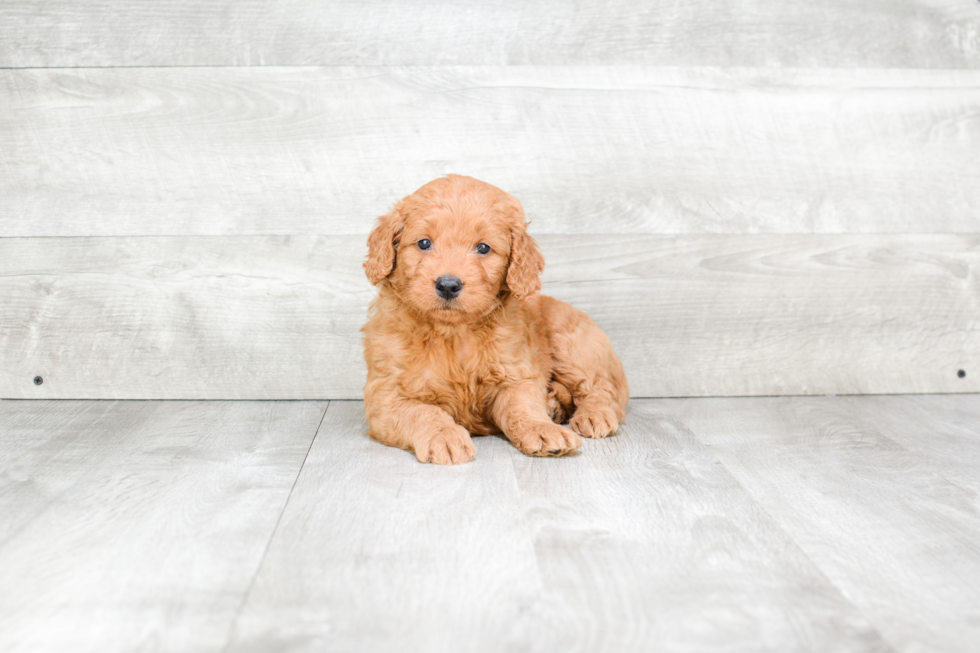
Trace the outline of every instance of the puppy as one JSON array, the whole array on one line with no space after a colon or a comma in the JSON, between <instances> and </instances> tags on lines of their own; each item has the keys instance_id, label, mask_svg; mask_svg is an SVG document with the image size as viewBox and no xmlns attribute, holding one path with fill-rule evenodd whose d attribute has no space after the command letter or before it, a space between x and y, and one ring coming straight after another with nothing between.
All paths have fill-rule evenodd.
<instances>
[{"instance_id":1,"label":"puppy","mask_svg":"<svg viewBox=\"0 0 980 653\"><path fill-rule=\"evenodd\" d=\"M469 177L450 175L430 182L397 203L390 213L379 218L368 240L369 251L364 266L368 279L380 289L362 329L368 374L364 395L370 435L385 444L413 451L420 462L459 464L475 458L472 435L503 434L523 453L536 456L561 456L581 447L580 436L599 438L612 434L624 418L629 391L622 365L606 335L586 314L561 301L538 294L544 259L535 241L527 234L523 207L517 199L494 186Z\"/></svg>"}]
</instances>

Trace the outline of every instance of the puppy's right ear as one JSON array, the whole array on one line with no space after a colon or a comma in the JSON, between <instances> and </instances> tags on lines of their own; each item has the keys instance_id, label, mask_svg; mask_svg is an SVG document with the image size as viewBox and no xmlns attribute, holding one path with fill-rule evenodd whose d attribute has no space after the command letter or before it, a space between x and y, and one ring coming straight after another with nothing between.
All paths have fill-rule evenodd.
<instances>
[{"instance_id":1,"label":"puppy's right ear","mask_svg":"<svg viewBox=\"0 0 980 653\"><path fill-rule=\"evenodd\" d=\"M366 275L372 284L377 285L391 274L394 268L396 260L396 251L399 237L404 226L404 218L401 212L401 202L387 214L378 218L375 226L368 239L368 254L364 263Z\"/></svg>"}]
</instances>

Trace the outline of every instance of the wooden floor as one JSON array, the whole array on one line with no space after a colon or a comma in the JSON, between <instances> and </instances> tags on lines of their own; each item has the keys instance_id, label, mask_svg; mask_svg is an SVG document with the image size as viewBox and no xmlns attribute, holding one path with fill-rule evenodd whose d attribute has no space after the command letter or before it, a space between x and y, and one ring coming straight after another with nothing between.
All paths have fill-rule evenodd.
<instances>
[{"instance_id":1,"label":"wooden floor","mask_svg":"<svg viewBox=\"0 0 980 653\"><path fill-rule=\"evenodd\" d=\"M621 433L565 459L527 459L499 437L479 438L476 462L455 468L420 465L410 453L384 447L366 437L360 402L1 401L0 412L0 651L39 651L976 651L980 631L980 395L634 400Z\"/></svg>"}]
</instances>

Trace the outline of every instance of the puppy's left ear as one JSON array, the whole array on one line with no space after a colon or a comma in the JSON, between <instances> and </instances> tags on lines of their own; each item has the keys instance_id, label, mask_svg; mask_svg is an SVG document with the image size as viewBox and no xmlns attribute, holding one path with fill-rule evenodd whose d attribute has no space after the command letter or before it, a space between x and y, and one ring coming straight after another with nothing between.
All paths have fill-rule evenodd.
<instances>
[{"instance_id":1,"label":"puppy's left ear","mask_svg":"<svg viewBox=\"0 0 980 653\"><path fill-rule=\"evenodd\" d=\"M541 289L540 275L544 269L544 258L536 242L527 232L523 209L518 204L514 222L512 223L511 232L512 239L509 266L507 271L506 280L507 287L516 298L523 301Z\"/></svg>"},{"instance_id":2,"label":"puppy's left ear","mask_svg":"<svg viewBox=\"0 0 980 653\"><path fill-rule=\"evenodd\" d=\"M401 211L401 202L387 214L378 218L377 222L368 239L368 254L364 263L365 273L371 283L377 285L391 274L395 266L397 241L404 226L404 217Z\"/></svg>"}]
</instances>

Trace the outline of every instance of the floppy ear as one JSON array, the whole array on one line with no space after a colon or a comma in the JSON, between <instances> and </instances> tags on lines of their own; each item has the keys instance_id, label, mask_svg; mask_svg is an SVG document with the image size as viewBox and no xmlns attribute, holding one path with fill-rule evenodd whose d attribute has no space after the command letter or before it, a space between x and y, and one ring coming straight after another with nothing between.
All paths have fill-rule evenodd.
<instances>
[{"instance_id":1,"label":"floppy ear","mask_svg":"<svg viewBox=\"0 0 980 653\"><path fill-rule=\"evenodd\" d=\"M393 271L395 264L397 242L404 225L404 218L400 210L401 202L386 215L379 217L374 228L368 238L368 254L364 263L366 275L372 284L377 285Z\"/></svg>"},{"instance_id":2,"label":"floppy ear","mask_svg":"<svg viewBox=\"0 0 980 653\"><path fill-rule=\"evenodd\" d=\"M511 228L512 241L509 265L506 277L506 285L516 298L523 301L540 290L541 286L539 275L544 271L544 258L536 242L527 232L523 211L518 214L518 220Z\"/></svg>"}]
</instances>

